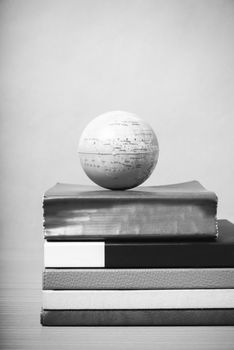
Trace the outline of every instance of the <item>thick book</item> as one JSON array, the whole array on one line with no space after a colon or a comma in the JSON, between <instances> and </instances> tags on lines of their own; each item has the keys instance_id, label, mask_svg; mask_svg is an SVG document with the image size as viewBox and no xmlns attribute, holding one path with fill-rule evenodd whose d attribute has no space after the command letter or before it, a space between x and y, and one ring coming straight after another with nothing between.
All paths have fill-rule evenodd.
<instances>
[{"instance_id":1,"label":"thick book","mask_svg":"<svg viewBox=\"0 0 234 350\"><path fill-rule=\"evenodd\" d=\"M116 268L213 268L234 267L234 225L226 220L218 220L219 231L219 235L216 240L200 241L183 240L157 241L132 241L74 242L63 242L45 241L44 246L44 266L47 268L79 268L83 267Z\"/></svg>"},{"instance_id":2,"label":"thick book","mask_svg":"<svg viewBox=\"0 0 234 350\"><path fill-rule=\"evenodd\" d=\"M207 190L197 181L165 186L138 187L133 190L121 191L104 190L96 186L88 186L65 184L58 183L46 192L43 199L44 219L44 237L49 240L90 240L123 239L133 238L137 239L178 238L215 238L217 234L216 216L217 208L217 197L215 193Z\"/></svg>"},{"instance_id":3,"label":"thick book","mask_svg":"<svg viewBox=\"0 0 234 350\"><path fill-rule=\"evenodd\" d=\"M220 289L225 288L229 289L234 288L234 268L213 268L193 269L189 268L185 269L172 268L160 269L100 269L81 269L46 269L43 273L43 290L84 290L91 289L95 290L128 289L138 290L151 289Z\"/></svg>"},{"instance_id":4,"label":"thick book","mask_svg":"<svg viewBox=\"0 0 234 350\"><path fill-rule=\"evenodd\" d=\"M41 324L44 326L234 326L234 309L168 309L128 310L46 310L42 309L41 314Z\"/></svg>"},{"instance_id":5,"label":"thick book","mask_svg":"<svg viewBox=\"0 0 234 350\"><path fill-rule=\"evenodd\" d=\"M206 309L234 308L234 289L185 289L179 290L171 289L163 290L68 290L70 291L45 290L42 292L43 308L52 310L59 309L187 309L208 308Z\"/></svg>"}]
</instances>

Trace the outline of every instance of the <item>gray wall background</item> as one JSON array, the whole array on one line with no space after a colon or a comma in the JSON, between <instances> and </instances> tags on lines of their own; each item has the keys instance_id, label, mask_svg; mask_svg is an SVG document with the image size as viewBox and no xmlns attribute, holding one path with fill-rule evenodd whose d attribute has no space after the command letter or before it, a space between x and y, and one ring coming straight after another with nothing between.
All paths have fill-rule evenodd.
<instances>
[{"instance_id":1,"label":"gray wall background","mask_svg":"<svg viewBox=\"0 0 234 350\"><path fill-rule=\"evenodd\" d=\"M148 121L156 132L160 146L159 164L145 185L156 185L197 179L207 188L216 192L219 198L218 217L234 221L233 197L234 157L233 127L234 109L233 93L234 89L234 1L224 0L177 0L173 1L141 0L95 0L69 1L1 0L0 5L0 50L1 148L1 235L6 249L13 247L19 249L23 246L37 250L42 248L42 196L44 191L58 181L85 184L91 183L82 170L77 153L78 140L83 129L89 121L101 113L111 110L126 110L137 114Z\"/></svg>"}]
</instances>

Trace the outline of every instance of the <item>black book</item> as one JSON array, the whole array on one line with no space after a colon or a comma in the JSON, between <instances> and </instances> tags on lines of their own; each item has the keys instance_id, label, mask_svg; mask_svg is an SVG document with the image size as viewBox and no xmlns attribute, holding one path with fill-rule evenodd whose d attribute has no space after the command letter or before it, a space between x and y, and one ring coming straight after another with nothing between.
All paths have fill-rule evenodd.
<instances>
[{"instance_id":1,"label":"black book","mask_svg":"<svg viewBox=\"0 0 234 350\"><path fill-rule=\"evenodd\" d=\"M151 310L146 310L41 310L41 324L44 326L234 326L234 309L153 309Z\"/></svg>"}]
</instances>

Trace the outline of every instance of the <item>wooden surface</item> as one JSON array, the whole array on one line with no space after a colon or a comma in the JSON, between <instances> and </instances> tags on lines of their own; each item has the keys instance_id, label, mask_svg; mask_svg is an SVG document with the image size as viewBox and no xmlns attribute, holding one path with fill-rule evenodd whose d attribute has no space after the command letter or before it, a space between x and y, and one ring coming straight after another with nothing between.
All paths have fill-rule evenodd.
<instances>
[{"instance_id":1,"label":"wooden surface","mask_svg":"<svg viewBox=\"0 0 234 350\"><path fill-rule=\"evenodd\" d=\"M234 327L95 327L41 327L39 317L41 305L41 282L42 260L42 243L39 248L35 249L35 246L27 247L18 246L17 248L11 249L1 247L0 254L1 269L0 300L0 349L15 349L19 350L46 349L133 349L209 349L234 349Z\"/></svg>"}]
</instances>

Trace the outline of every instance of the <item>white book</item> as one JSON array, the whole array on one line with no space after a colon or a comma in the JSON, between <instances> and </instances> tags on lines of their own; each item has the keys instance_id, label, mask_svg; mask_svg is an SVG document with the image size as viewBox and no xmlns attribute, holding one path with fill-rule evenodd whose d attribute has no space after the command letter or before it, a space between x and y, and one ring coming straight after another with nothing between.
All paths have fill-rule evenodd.
<instances>
[{"instance_id":1,"label":"white book","mask_svg":"<svg viewBox=\"0 0 234 350\"><path fill-rule=\"evenodd\" d=\"M105 266L105 242L50 242L44 241L44 266L49 268L56 267L56 268L65 267L103 267Z\"/></svg>"},{"instance_id":2,"label":"white book","mask_svg":"<svg viewBox=\"0 0 234 350\"><path fill-rule=\"evenodd\" d=\"M46 309L115 309L179 309L220 308L234 308L234 289L185 289L183 290L106 290L102 291L92 290L49 291L43 291L43 308Z\"/></svg>"}]
</instances>

